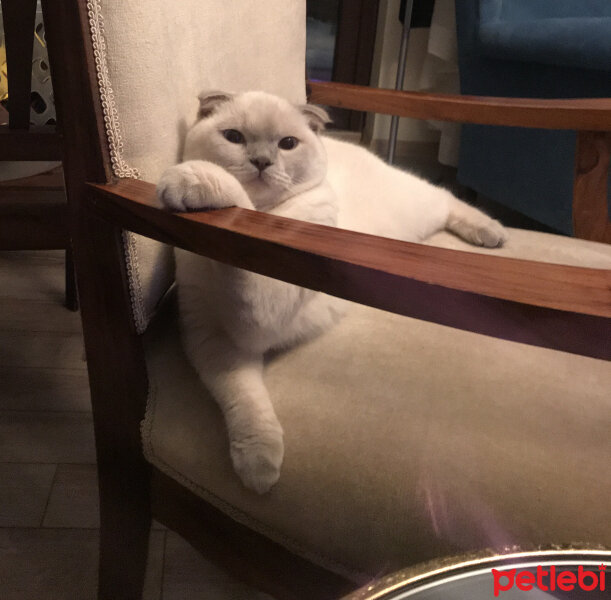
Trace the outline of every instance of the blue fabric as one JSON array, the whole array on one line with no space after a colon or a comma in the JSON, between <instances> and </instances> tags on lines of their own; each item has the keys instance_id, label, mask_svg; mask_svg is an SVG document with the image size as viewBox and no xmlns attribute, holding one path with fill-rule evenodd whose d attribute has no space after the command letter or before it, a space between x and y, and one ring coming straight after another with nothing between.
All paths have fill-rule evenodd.
<instances>
[{"instance_id":1,"label":"blue fabric","mask_svg":"<svg viewBox=\"0 0 611 600\"><path fill-rule=\"evenodd\" d=\"M496 21L513 22L521 22L551 18L611 17L611 2L607 0L479 0L481 24L491 23ZM460 0L456 3L464 3ZM473 4L473 0L467 1Z\"/></svg>"},{"instance_id":2,"label":"blue fabric","mask_svg":"<svg viewBox=\"0 0 611 600\"><path fill-rule=\"evenodd\" d=\"M479 42L481 51L489 56L506 60L515 60L603 70L611 69L611 0L479 0Z\"/></svg>"},{"instance_id":3,"label":"blue fabric","mask_svg":"<svg viewBox=\"0 0 611 600\"><path fill-rule=\"evenodd\" d=\"M611 97L611 60L603 64L602 56L611 56L611 28L604 38L598 37L596 43L601 43L606 49L585 57L586 41L580 42L586 33L569 33L568 20L590 19L594 13L600 23L611 25L611 0L456 0L461 93L472 95L551 98L592 97ZM557 230L568 234L572 233L572 200L575 136L574 132L465 125L462 130L459 169L458 175L461 182L486 196ZM551 19L567 22L567 36L574 36L570 48L554 47L552 34L541 23ZM506 27L506 33L493 37L493 27Z\"/></svg>"},{"instance_id":4,"label":"blue fabric","mask_svg":"<svg viewBox=\"0 0 611 600\"><path fill-rule=\"evenodd\" d=\"M587 17L582 18L550 18L537 20L508 22L500 21L480 25L479 36L482 51L492 57L500 59L542 63L601 70L611 70L611 17Z\"/></svg>"}]
</instances>

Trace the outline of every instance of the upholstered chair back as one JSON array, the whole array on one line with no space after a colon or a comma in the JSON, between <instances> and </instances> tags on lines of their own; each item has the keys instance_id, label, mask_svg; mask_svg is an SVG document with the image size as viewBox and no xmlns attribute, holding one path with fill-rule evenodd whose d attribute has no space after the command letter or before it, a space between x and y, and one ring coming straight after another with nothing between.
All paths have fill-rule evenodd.
<instances>
[{"instance_id":1,"label":"upholstered chair back","mask_svg":"<svg viewBox=\"0 0 611 600\"><path fill-rule=\"evenodd\" d=\"M184 134L195 118L198 104L197 95L204 89L239 91L259 89L277 94L295 102L305 102L305 0L267 0L263 3L249 0L230 2L223 0L181 0L177 2L162 0L88 0L88 11L101 100L114 176L131 177L156 182L164 169L180 160ZM135 323L140 332L144 331L160 298L173 280L170 248L126 232L125 245Z\"/></svg>"}]
</instances>

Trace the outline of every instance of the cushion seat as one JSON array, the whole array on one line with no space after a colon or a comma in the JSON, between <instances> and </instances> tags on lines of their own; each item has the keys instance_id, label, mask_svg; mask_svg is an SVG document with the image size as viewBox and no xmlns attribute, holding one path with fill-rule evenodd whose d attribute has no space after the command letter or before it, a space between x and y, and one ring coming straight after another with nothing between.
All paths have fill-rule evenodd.
<instances>
[{"instance_id":1,"label":"cushion seat","mask_svg":"<svg viewBox=\"0 0 611 600\"><path fill-rule=\"evenodd\" d=\"M611 525L608 519L611 477L607 468L608 431L611 424L611 365L607 362L494 339L355 305L337 327L315 340L269 359L265 379L285 434L286 453L281 478L268 494L260 496L243 488L230 463L227 438L221 415L185 358L180 343L172 301L144 334L151 389L143 431L145 455L152 464L237 520L271 537L291 550L356 581L439 556L483 547L584 541L611 545ZM505 249L493 251L504 255L611 269L611 247L567 238L514 230ZM436 235L429 243L461 249L473 249L447 233Z\"/></svg>"}]
</instances>

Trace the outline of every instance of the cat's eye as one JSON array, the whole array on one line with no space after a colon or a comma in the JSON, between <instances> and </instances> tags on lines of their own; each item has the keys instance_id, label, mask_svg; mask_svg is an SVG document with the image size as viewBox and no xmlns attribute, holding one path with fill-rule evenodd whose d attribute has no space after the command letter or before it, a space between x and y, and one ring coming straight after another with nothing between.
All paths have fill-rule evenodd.
<instances>
[{"instance_id":1,"label":"cat's eye","mask_svg":"<svg viewBox=\"0 0 611 600\"><path fill-rule=\"evenodd\" d=\"M241 144L245 143L245 139L243 135L240 131L233 129L228 129L221 132L225 139L230 142L236 144Z\"/></svg>"},{"instance_id":2,"label":"cat's eye","mask_svg":"<svg viewBox=\"0 0 611 600\"><path fill-rule=\"evenodd\" d=\"M289 150L293 149L298 145L299 141L295 137L289 136L281 139L278 144L279 148L285 150Z\"/></svg>"}]
</instances>

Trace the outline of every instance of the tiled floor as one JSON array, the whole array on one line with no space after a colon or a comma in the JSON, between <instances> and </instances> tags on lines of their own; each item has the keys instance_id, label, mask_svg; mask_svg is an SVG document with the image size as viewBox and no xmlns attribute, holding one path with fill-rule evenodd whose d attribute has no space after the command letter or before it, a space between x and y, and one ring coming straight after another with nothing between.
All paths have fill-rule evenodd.
<instances>
[{"instance_id":1,"label":"tiled floor","mask_svg":"<svg viewBox=\"0 0 611 600\"><path fill-rule=\"evenodd\" d=\"M93 600L96 595L98 526L94 445L87 378L78 313L71 313L63 307L63 252L0 252L0 600ZM174 533L157 526L152 534L145 596L146 600L238 600L264 597L234 581L204 560Z\"/></svg>"}]
</instances>

